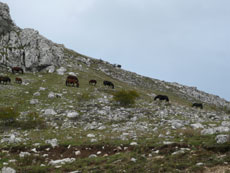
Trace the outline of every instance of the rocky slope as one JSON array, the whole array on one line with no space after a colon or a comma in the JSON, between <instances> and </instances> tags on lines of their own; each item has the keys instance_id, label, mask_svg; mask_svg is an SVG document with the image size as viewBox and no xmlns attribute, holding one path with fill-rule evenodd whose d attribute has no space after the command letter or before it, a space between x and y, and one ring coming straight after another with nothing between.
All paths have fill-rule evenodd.
<instances>
[{"instance_id":1,"label":"rocky slope","mask_svg":"<svg viewBox=\"0 0 230 173\"><path fill-rule=\"evenodd\" d=\"M12 80L12 84L0 85L0 119L3 112L15 110L18 116L15 122L11 124L1 119L0 124L0 169L5 172L87 172L193 172L205 170L209 167L222 166L227 170L225 166L229 164L230 122L230 103L220 97L200 91L196 88L145 77L122 69L107 62L82 55L66 48L62 45L58 45L40 35L34 29L20 29L12 21L9 14L9 7L5 4L0 2L0 75L8 75ZM128 90L134 90L140 95L135 104L128 107L123 107L113 100L113 94L123 89ZM66 76L70 74L78 76L80 84L79 88L65 86ZM8 68L13 66L19 66L26 70L26 74L12 74ZM154 97L159 94L166 94L171 102L154 101ZM192 102L200 102L204 103L204 109L191 108ZM114 83L115 89L103 86L103 80L108 80ZM13 81L15 77L21 77L23 82L20 86ZM96 86L92 86L88 83L90 79L96 79L98 82ZM212 167L206 172L211 172Z\"/></svg>"}]
</instances>

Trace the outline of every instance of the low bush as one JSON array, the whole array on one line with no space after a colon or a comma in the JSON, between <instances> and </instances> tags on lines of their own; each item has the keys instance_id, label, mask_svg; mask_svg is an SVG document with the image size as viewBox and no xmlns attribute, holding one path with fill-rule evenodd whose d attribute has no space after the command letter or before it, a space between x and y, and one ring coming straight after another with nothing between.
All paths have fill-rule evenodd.
<instances>
[{"instance_id":1,"label":"low bush","mask_svg":"<svg viewBox=\"0 0 230 173\"><path fill-rule=\"evenodd\" d=\"M46 126L46 124L44 118L40 117L38 113L34 112L29 112L31 113L26 114L23 120L20 120L17 124L17 126L23 129L27 129L40 128L45 128Z\"/></svg>"},{"instance_id":2,"label":"low bush","mask_svg":"<svg viewBox=\"0 0 230 173\"><path fill-rule=\"evenodd\" d=\"M0 110L0 120L4 122L5 125L8 125L14 122L15 122L16 118L18 117L20 113L13 108L11 107L1 107Z\"/></svg>"},{"instance_id":3,"label":"low bush","mask_svg":"<svg viewBox=\"0 0 230 173\"><path fill-rule=\"evenodd\" d=\"M124 107L129 106L135 104L135 101L137 97L138 99L139 95L135 90L125 91L127 90L120 90L122 91L118 91L113 94L114 97L113 97L115 101L119 103L122 106L126 106Z\"/></svg>"}]
</instances>

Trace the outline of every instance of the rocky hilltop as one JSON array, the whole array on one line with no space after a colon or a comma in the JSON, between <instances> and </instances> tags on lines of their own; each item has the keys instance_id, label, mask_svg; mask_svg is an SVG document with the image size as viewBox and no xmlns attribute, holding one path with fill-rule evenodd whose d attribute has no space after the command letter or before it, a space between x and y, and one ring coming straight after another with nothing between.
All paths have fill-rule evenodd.
<instances>
[{"instance_id":1,"label":"rocky hilltop","mask_svg":"<svg viewBox=\"0 0 230 173\"><path fill-rule=\"evenodd\" d=\"M49 40L39 34L39 32L33 29L22 29L16 26L13 22L11 18L9 13L9 9L8 5L0 2L0 64L2 68L7 67L19 66L24 68L24 70L29 71L39 71L48 67L53 66L59 66L61 63L64 55L63 50L64 50L63 46L56 44Z\"/></svg>"}]
</instances>

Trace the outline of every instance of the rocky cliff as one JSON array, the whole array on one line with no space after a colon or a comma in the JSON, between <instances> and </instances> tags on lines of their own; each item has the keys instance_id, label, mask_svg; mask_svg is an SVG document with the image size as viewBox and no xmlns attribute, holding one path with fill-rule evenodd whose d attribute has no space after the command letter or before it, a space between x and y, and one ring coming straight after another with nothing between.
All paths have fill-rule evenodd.
<instances>
[{"instance_id":1,"label":"rocky cliff","mask_svg":"<svg viewBox=\"0 0 230 173\"><path fill-rule=\"evenodd\" d=\"M40 35L38 31L31 29L22 29L16 26L13 22L11 18L9 13L9 9L8 5L0 2L0 64L2 68L6 67L19 66L23 68L28 71L39 71L43 69L52 67L60 65L64 56L63 52L64 48L63 46L56 44L51 41Z\"/></svg>"}]
</instances>

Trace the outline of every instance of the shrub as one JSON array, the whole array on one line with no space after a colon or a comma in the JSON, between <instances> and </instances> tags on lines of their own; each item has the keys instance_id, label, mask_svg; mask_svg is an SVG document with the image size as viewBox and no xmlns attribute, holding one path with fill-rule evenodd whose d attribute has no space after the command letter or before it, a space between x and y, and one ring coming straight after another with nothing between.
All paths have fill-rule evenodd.
<instances>
[{"instance_id":1,"label":"shrub","mask_svg":"<svg viewBox=\"0 0 230 173\"><path fill-rule=\"evenodd\" d=\"M122 91L118 91L112 95L115 97L113 97L115 101L119 103L122 106L129 106L135 104L135 99L139 97L139 94L134 90L127 91L125 90L120 90Z\"/></svg>"},{"instance_id":2,"label":"shrub","mask_svg":"<svg viewBox=\"0 0 230 173\"><path fill-rule=\"evenodd\" d=\"M3 107L1 108L0 109L0 120L2 120L6 125L11 123L15 121L15 119L19 116L19 112L17 112L14 108L10 107Z\"/></svg>"},{"instance_id":3,"label":"shrub","mask_svg":"<svg viewBox=\"0 0 230 173\"><path fill-rule=\"evenodd\" d=\"M23 129L27 129L40 128L45 128L46 126L46 124L44 118L43 118L38 115L39 114L35 112L31 112L27 114L26 113L24 120L20 120L22 121L18 122L18 126Z\"/></svg>"}]
</instances>

